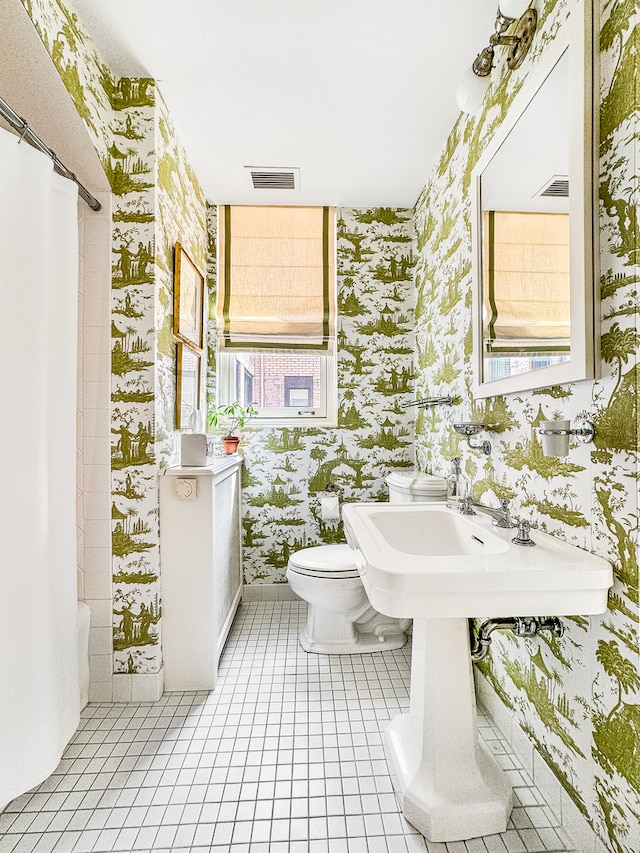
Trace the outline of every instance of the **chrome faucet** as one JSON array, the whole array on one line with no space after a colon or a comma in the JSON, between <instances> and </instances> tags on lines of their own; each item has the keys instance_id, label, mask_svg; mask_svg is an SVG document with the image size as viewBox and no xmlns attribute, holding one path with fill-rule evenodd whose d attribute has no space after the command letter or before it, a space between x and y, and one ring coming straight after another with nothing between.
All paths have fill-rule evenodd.
<instances>
[{"instance_id":1,"label":"chrome faucet","mask_svg":"<svg viewBox=\"0 0 640 853\"><path fill-rule=\"evenodd\" d=\"M500 506L496 508L485 505L468 496L460 501L460 512L464 515L471 515L476 514L476 509L492 517L494 526L504 528L513 528L517 526L515 522L511 519L508 499L500 499Z\"/></svg>"}]
</instances>

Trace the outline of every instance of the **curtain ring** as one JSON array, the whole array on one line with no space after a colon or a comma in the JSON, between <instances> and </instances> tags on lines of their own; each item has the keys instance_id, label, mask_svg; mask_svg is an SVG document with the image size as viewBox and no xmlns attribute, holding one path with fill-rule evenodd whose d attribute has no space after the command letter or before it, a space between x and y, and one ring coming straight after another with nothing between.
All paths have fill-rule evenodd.
<instances>
[{"instance_id":1,"label":"curtain ring","mask_svg":"<svg viewBox=\"0 0 640 853\"><path fill-rule=\"evenodd\" d=\"M29 130L29 127L27 122L23 120L23 126L22 131L19 138L18 143L19 144L22 142L26 135Z\"/></svg>"}]
</instances>

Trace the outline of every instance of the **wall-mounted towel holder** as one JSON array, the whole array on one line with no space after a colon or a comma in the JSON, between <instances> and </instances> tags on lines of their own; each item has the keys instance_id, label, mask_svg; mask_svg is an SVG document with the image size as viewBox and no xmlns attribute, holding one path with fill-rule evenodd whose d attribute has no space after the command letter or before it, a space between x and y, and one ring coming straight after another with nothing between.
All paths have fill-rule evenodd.
<instances>
[{"instance_id":1,"label":"wall-mounted towel holder","mask_svg":"<svg viewBox=\"0 0 640 853\"><path fill-rule=\"evenodd\" d=\"M453 398L450 396L444 396L440 397L433 397L423 398L419 400L403 404L403 408L414 407L431 407L439 405L447 405L451 406L453 403Z\"/></svg>"}]
</instances>

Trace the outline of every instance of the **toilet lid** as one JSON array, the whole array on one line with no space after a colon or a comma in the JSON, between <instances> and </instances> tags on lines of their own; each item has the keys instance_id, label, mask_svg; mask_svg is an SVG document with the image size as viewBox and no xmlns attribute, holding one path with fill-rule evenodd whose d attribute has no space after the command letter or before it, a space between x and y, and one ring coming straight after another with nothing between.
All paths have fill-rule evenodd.
<instances>
[{"instance_id":1,"label":"toilet lid","mask_svg":"<svg viewBox=\"0 0 640 853\"><path fill-rule=\"evenodd\" d=\"M322 577L334 579L360 577L355 563L353 553L347 544L332 544L307 548L293 553L289 560L289 567L292 571L309 576Z\"/></svg>"}]
</instances>

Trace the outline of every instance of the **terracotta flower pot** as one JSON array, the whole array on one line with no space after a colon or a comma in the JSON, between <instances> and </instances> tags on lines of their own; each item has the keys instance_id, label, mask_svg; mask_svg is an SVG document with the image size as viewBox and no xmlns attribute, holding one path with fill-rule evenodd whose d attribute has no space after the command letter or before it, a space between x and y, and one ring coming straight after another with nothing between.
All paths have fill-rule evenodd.
<instances>
[{"instance_id":1,"label":"terracotta flower pot","mask_svg":"<svg viewBox=\"0 0 640 853\"><path fill-rule=\"evenodd\" d=\"M226 454L232 454L238 451L237 450L240 439L239 436L229 435L227 436L223 436L221 440Z\"/></svg>"}]
</instances>

